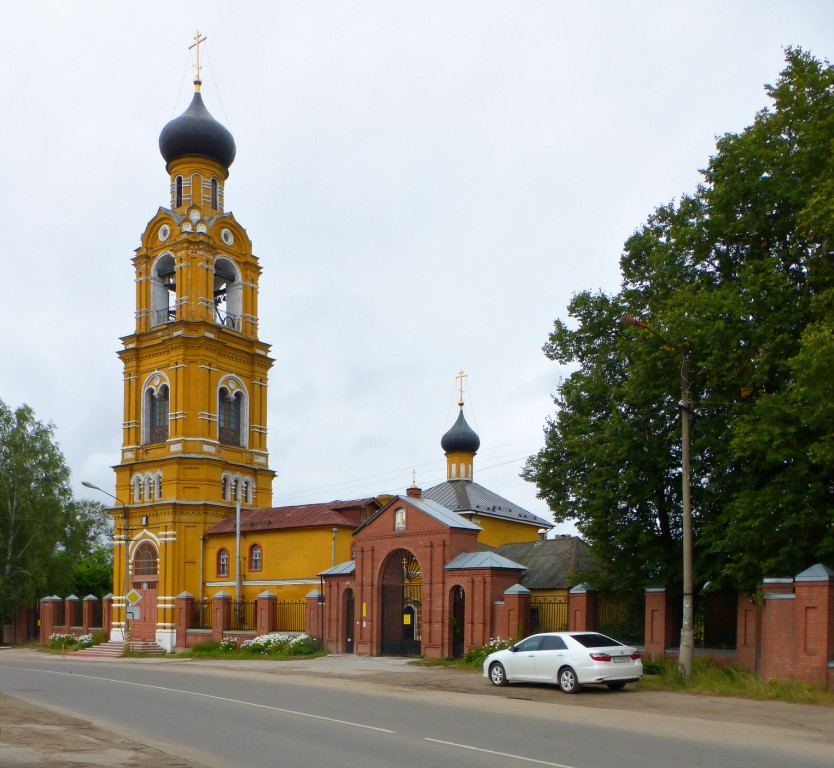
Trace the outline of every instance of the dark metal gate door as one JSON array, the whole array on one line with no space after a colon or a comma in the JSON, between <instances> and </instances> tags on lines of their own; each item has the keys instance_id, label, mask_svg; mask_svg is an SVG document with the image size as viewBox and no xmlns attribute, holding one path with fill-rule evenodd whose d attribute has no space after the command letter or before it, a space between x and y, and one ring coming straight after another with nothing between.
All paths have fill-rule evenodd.
<instances>
[{"instance_id":1,"label":"dark metal gate door","mask_svg":"<svg viewBox=\"0 0 834 768\"><path fill-rule=\"evenodd\" d=\"M463 588L459 586L455 588L453 597L452 630L452 652L453 658L462 658L464 653L465 609L465 593Z\"/></svg>"},{"instance_id":2,"label":"dark metal gate door","mask_svg":"<svg viewBox=\"0 0 834 768\"><path fill-rule=\"evenodd\" d=\"M393 551L388 559L383 572L382 594L381 651L382 655L410 656L421 654L422 578L419 563L411 552L403 549Z\"/></svg>"},{"instance_id":3,"label":"dark metal gate door","mask_svg":"<svg viewBox=\"0 0 834 768\"><path fill-rule=\"evenodd\" d=\"M345 597L345 627L344 652L350 654L354 653L354 594L352 590L349 590Z\"/></svg>"}]
</instances>

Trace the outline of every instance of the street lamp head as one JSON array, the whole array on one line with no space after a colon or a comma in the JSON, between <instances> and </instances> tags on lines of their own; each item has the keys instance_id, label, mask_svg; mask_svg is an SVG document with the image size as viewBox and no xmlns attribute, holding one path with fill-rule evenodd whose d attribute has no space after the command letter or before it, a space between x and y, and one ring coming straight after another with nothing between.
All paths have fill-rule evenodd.
<instances>
[{"instance_id":1,"label":"street lamp head","mask_svg":"<svg viewBox=\"0 0 834 768\"><path fill-rule=\"evenodd\" d=\"M97 487L97 486L90 482L82 479L81 484L85 487L96 490L101 490L101 489Z\"/></svg>"},{"instance_id":2,"label":"street lamp head","mask_svg":"<svg viewBox=\"0 0 834 768\"><path fill-rule=\"evenodd\" d=\"M643 321L629 314L624 314L621 319L623 323L642 328L648 328L647 324Z\"/></svg>"}]
</instances>

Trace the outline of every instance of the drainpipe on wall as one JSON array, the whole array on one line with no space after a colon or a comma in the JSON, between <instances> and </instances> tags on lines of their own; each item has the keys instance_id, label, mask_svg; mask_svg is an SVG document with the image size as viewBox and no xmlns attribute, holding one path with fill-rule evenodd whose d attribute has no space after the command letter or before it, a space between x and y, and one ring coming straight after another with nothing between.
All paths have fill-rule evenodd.
<instances>
[{"instance_id":1,"label":"drainpipe on wall","mask_svg":"<svg viewBox=\"0 0 834 768\"><path fill-rule=\"evenodd\" d=\"M199 572L200 576L199 593L199 598L201 605L202 603L204 591L204 543L205 539L204 535L200 535L200 568Z\"/></svg>"},{"instance_id":2,"label":"drainpipe on wall","mask_svg":"<svg viewBox=\"0 0 834 768\"><path fill-rule=\"evenodd\" d=\"M236 602L240 603L241 583L240 565L241 561L240 554L240 489L238 488L236 503L236 587Z\"/></svg>"}]
</instances>

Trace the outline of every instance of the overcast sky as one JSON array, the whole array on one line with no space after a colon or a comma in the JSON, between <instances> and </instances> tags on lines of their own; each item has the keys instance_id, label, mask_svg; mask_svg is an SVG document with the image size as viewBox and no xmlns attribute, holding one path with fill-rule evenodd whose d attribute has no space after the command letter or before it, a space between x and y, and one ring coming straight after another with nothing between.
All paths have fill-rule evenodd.
<instances>
[{"instance_id":1,"label":"overcast sky","mask_svg":"<svg viewBox=\"0 0 834 768\"><path fill-rule=\"evenodd\" d=\"M440 440L457 415L456 373L467 372L466 417L481 438L474 479L543 517L551 517L533 487L518 477L526 457L538 451L558 380L568 372L547 361L540 349L574 293L587 289L618 290L621 245L657 206L693 190L720 134L743 130L767 101L762 84L776 80L789 44L828 59L834 47L834 2L495 2L490 0L282 2L4 2L0 39L0 132L3 154L0 200L3 330L0 334L0 398L12 407L28 402L41 420L53 422L79 497L90 497L82 478L112 491L122 435L122 370L115 351L134 328L133 251L147 222L168 199L169 180L156 142L164 124L187 108L193 89L188 47L197 29L208 37L203 64L203 101L234 134L238 152L226 185L226 207L247 230L263 269L260 287L260 334L276 360L269 383L269 444L275 506L404 491L413 475L424 489L446 478Z\"/></svg>"}]
</instances>

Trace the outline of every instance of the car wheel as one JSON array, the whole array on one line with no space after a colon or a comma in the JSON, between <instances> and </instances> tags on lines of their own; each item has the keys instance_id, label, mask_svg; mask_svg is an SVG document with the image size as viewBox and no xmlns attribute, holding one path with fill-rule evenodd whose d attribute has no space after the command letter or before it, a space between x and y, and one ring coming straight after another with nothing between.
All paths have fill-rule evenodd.
<instances>
[{"instance_id":1,"label":"car wheel","mask_svg":"<svg viewBox=\"0 0 834 768\"><path fill-rule=\"evenodd\" d=\"M499 687L507 685L507 681L505 669L501 663L495 662L489 667L489 677L492 684Z\"/></svg>"},{"instance_id":2,"label":"car wheel","mask_svg":"<svg viewBox=\"0 0 834 768\"><path fill-rule=\"evenodd\" d=\"M567 694L573 694L578 692L580 688L575 671L570 667L563 667L559 673L559 686L562 691Z\"/></svg>"},{"instance_id":3,"label":"car wheel","mask_svg":"<svg viewBox=\"0 0 834 768\"><path fill-rule=\"evenodd\" d=\"M606 683L607 687L611 690L620 690L624 688L627 682L621 681L612 682Z\"/></svg>"}]
</instances>

